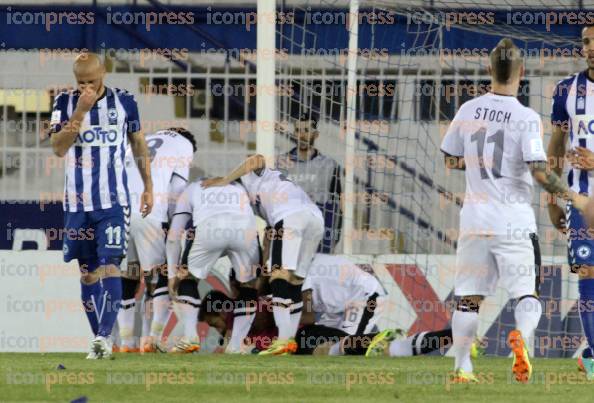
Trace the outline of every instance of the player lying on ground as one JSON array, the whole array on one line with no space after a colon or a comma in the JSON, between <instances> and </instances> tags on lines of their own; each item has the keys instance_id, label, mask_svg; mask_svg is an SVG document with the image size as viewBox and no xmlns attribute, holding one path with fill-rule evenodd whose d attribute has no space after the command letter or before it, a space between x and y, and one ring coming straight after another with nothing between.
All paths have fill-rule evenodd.
<instances>
[{"instance_id":1,"label":"player lying on ground","mask_svg":"<svg viewBox=\"0 0 594 403\"><path fill-rule=\"evenodd\" d=\"M279 171L268 168L263 155L255 155L250 157L225 177L206 180L202 184L207 188L214 186L225 186L239 179L245 188L256 211L274 231L275 235L270 249L271 273L270 285L272 294L273 312L279 333L278 338L263 354L280 354L295 350L296 346L294 339L300 321L302 302L301 287L306 276L315 253L323 236L324 222L321 212L302 189L290 181Z\"/></svg>"},{"instance_id":2,"label":"player lying on ground","mask_svg":"<svg viewBox=\"0 0 594 403\"><path fill-rule=\"evenodd\" d=\"M305 284L315 290L328 290L328 294L308 290L303 293L304 311L296 339L296 354L341 355L369 355L410 356L424 354L437 350L444 352L451 343L451 329L446 329L435 332L422 332L406 338L400 338L401 332L396 330L389 330L382 332L364 331L368 324L375 322L375 313L374 304L367 304L368 298L364 297L364 308L359 307L355 312L365 311L370 308L366 319L364 314L351 316L353 305L361 302L361 298L351 298L350 296L361 296L370 290L372 294L380 290L381 286L377 279L342 257L320 254L316 254L310 271L321 273L329 269L334 272L336 268L343 270L343 275L317 276L313 279L307 278ZM263 295L259 298L255 320L242 348L243 352L257 352L267 349L277 335L274 319L271 311L268 285L268 277L261 276L258 280L258 289ZM218 291L210 291L203 300L200 311L200 319L216 329L225 338L232 328L232 315L233 299ZM314 321L314 308L321 317L319 321ZM233 279L231 279L232 294L235 288ZM343 315L338 314L341 304ZM322 310L328 308L327 313Z\"/></svg>"},{"instance_id":3,"label":"player lying on ground","mask_svg":"<svg viewBox=\"0 0 594 403\"><path fill-rule=\"evenodd\" d=\"M167 229L174 210L177 199L186 186L196 146L193 134L182 128L173 128L146 135L146 141L149 152L153 186L154 204L151 213L143 218L136 211L140 202L139 198L143 188L141 177L133 162L133 156L129 153L126 160L132 212L130 220L128 260L128 268L122 274L122 306L118 316L118 321L121 343L119 352L135 352L141 348L142 352L154 352L160 345L156 342L161 339L162 332L169 316L169 308L170 304L167 285L165 240ZM135 295L140 284L141 272L145 277L145 285L147 289L145 303L152 311L149 339L141 345L140 341L134 339L134 331L136 299ZM142 315L144 320L149 319Z\"/></svg>"},{"instance_id":4,"label":"player lying on ground","mask_svg":"<svg viewBox=\"0 0 594 403\"><path fill-rule=\"evenodd\" d=\"M187 187L178 200L169 231L166 246L169 283L170 293L173 297L177 315L184 323L184 338L177 343L176 348L178 352L191 352L199 349L199 342L196 327L200 303L196 279L205 279L217 260L222 256L228 256L234 268L236 276L239 282L237 300L234 310L234 330L228 349L231 353L238 349L249 330L255 315L256 295L255 284L256 272L260 264L260 247L257 235L256 221L245 189L237 182L218 187L202 188L202 181L198 180ZM195 227L193 241L188 248L187 268L180 266L181 237L190 219Z\"/></svg>"},{"instance_id":5,"label":"player lying on ground","mask_svg":"<svg viewBox=\"0 0 594 403\"><path fill-rule=\"evenodd\" d=\"M510 332L508 339L514 356L513 371L516 381L529 382L532 370L527 351L543 311L536 290L536 272L540 264L540 257L534 212L531 207L533 178L550 194L583 203L584 197L571 192L555 173L548 170L542 140L543 127L539 116L535 111L520 104L516 97L524 68L520 52L510 39L502 39L490 55L491 92L462 104L446 134L441 147L445 155L446 168L465 169L466 195L460 217L460 235L458 241L455 284L455 294L459 299L452 321L456 376L454 382L477 382L470 357L471 345L477 333L479 308L485 296L493 294L498 281L511 298L517 299L515 310L516 329Z\"/></svg>"},{"instance_id":6,"label":"player lying on ground","mask_svg":"<svg viewBox=\"0 0 594 403\"><path fill-rule=\"evenodd\" d=\"M112 348L110 337L121 304L122 288L119 265L126 254L129 217L129 199L124 162L126 146L129 141L141 175L143 184L138 207L144 217L152 211L152 184L146 143L141 129L137 105L132 95L123 90L104 86L105 68L99 56L91 53L82 53L76 58L73 69L77 84L77 90L61 93L56 97L51 118L50 140L53 151L58 157L65 157L64 226L67 233L86 234L90 236L66 237L63 242L64 261L77 259L81 274L81 297L94 337L87 359L98 359L110 357Z\"/></svg>"}]
</instances>

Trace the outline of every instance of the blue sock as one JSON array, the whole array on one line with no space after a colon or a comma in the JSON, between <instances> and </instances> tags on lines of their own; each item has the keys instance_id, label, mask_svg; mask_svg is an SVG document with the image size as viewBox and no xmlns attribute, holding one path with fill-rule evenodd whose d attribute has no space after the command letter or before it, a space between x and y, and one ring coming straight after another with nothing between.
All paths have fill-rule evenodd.
<instances>
[{"instance_id":1,"label":"blue sock","mask_svg":"<svg viewBox=\"0 0 594 403\"><path fill-rule=\"evenodd\" d=\"M94 335L97 335L99 328L99 311L98 307L102 307L102 296L103 292L100 280L92 284L85 284L81 282L81 298L85 312Z\"/></svg>"},{"instance_id":2,"label":"blue sock","mask_svg":"<svg viewBox=\"0 0 594 403\"><path fill-rule=\"evenodd\" d=\"M579 301L579 311L584 333L587 340L589 349L593 352L592 348L594 347L594 279L580 279L578 283L580 296Z\"/></svg>"},{"instance_id":3,"label":"blue sock","mask_svg":"<svg viewBox=\"0 0 594 403\"><path fill-rule=\"evenodd\" d=\"M102 280L102 284L105 295L103 302L102 312L99 323L99 329L97 335L105 337L110 336L121 305L122 291L122 284L121 277L108 277L103 279Z\"/></svg>"}]
</instances>

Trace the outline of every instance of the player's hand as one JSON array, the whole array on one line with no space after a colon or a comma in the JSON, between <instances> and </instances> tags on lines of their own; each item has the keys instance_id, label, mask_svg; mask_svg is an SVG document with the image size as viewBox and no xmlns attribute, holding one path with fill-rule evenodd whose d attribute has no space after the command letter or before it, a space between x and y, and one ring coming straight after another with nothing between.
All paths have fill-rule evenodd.
<instances>
[{"instance_id":1,"label":"player's hand","mask_svg":"<svg viewBox=\"0 0 594 403\"><path fill-rule=\"evenodd\" d=\"M219 186L225 186L229 184L229 180L228 182L225 178L220 177L216 177L214 178L206 179L201 182L201 186L206 189L207 188Z\"/></svg>"},{"instance_id":2,"label":"player's hand","mask_svg":"<svg viewBox=\"0 0 594 403\"><path fill-rule=\"evenodd\" d=\"M143 218L147 216L152 211L153 203L153 196L152 189L147 190L146 187L141 196L140 205L140 211L142 214Z\"/></svg>"},{"instance_id":3,"label":"player's hand","mask_svg":"<svg viewBox=\"0 0 594 403\"><path fill-rule=\"evenodd\" d=\"M548 211L551 222L557 230L564 234L566 233L566 222L565 213L563 209L559 205L555 204L548 204Z\"/></svg>"},{"instance_id":4,"label":"player's hand","mask_svg":"<svg viewBox=\"0 0 594 403\"><path fill-rule=\"evenodd\" d=\"M98 99L98 95L96 90L93 85L87 85L82 89L76 106L76 110L81 111L79 112L85 113L89 112Z\"/></svg>"},{"instance_id":5,"label":"player's hand","mask_svg":"<svg viewBox=\"0 0 594 403\"><path fill-rule=\"evenodd\" d=\"M566 155L566 158L572 167L577 169L584 170L594 170L594 152L584 147L578 147L568 151Z\"/></svg>"},{"instance_id":6,"label":"player's hand","mask_svg":"<svg viewBox=\"0 0 594 403\"><path fill-rule=\"evenodd\" d=\"M572 206L576 208L583 214L589 201L588 197L577 193L572 191L570 191L570 199L572 203Z\"/></svg>"}]
</instances>

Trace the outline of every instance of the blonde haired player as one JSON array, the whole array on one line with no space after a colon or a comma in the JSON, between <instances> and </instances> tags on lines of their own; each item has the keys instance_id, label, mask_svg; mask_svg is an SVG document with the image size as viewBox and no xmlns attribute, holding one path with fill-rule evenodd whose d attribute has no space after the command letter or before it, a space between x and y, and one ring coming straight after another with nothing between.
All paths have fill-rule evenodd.
<instances>
[{"instance_id":1,"label":"blonde haired player","mask_svg":"<svg viewBox=\"0 0 594 403\"><path fill-rule=\"evenodd\" d=\"M460 236L458 240L455 285L455 294L459 299L452 319L453 345L455 356L455 382L477 382L470 357L471 345L477 331L479 308L485 296L493 294L498 283L507 290L510 298L517 299L515 310L516 329L509 333L508 339L514 358L512 370L517 381L527 383L532 371L527 348L540 319L542 308L537 296L535 271L538 267L539 255L534 211L531 206L533 178L549 193L572 200L581 199L579 195L569 192L567 187L556 174L547 169L542 137L543 127L539 115L533 110L520 104L516 97L524 68L520 51L509 38L500 41L490 55L491 90L486 94L467 102L460 107L443 140L441 148L445 155L446 168L465 169L466 185L466 196L460 216Z\"/></svg>"}]
</instances>

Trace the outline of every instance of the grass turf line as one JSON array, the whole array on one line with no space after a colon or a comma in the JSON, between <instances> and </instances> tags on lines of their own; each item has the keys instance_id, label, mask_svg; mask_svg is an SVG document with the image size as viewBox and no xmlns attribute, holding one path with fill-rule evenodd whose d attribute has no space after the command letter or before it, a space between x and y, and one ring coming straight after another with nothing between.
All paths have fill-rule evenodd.
<instances>
[{"instance_id":1,"label":"grass turf line","mask_svg":"<svg viewBox=\"0 0 594 403\"><path fill-rule=\"evenodd\" d=\"M483 382L477 385L451 385L446 379L452 369L453 359L441 357L382 358L299 356L269 357L225 355L206 355L116 354L116 360L95 361L85 360L85 355L68 353L28 354L0 353L0 401L70 401L78 397L87 396L90 402L147 401L167 402L200 401L204 402L269 401L308 402L387 402L516 402L552 401L591 402L593 384L586 381L584 376L576 370L576 360L564 359L533 359L534 372L531 384L519 385L511 377L511 359L497 358L481 358L475 361L475 373ZM63 370L56 369L61 363Z\"/></svg>"}]
</instances>

